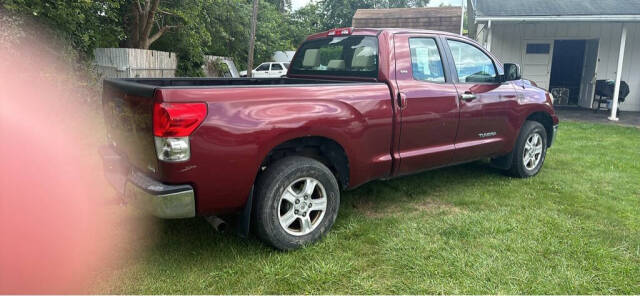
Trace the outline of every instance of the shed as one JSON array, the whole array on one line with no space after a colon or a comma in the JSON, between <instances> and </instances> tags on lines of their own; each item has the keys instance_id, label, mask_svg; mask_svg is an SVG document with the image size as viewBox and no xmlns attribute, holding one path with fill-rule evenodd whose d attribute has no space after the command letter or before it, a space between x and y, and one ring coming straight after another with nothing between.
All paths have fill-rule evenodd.
<instances>
[{"instance_id":1,"label":"shed","mask_svg":"<svg viewBox=\"0 0 640 296\"><path fill-rule=\"evenodd\" d=\"M462 12L460 7L429 7L425 8L402 8L380 9L358 9L352 19L352 26L362 28L405 28L435 30L456 33L460 33L461 19Z\"/></svg>"},{"instance_id":2,"label":"shed","mask_svg":"<svg viewBox=\"0 0 640 296\"><path fill-rule=\"evenodd\" d=\"M494 54L504 62L513 62L521 65L524 77L534 81L541 87L552 90L559 89L568 94L566 98L558 103L589 108L593 106L596 80L607 80L626 81L632 92L619 107L623 110L640 111L640 62L640 51L635 49L640 48L640 0L512 0L508 1L496 0L471 0L470 8L476 27L470 32L477 32L475 38ZM613 110L617 107L615 96ZM616 121L616 115L609 118Z\"/></svg>"}]
</instances>

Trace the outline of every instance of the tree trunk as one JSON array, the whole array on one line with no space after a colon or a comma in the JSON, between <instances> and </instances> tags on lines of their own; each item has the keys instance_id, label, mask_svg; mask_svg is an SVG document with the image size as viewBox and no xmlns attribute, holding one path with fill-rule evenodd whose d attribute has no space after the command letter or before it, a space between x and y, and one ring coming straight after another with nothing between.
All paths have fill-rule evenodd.
<instances>
[{"instance_id":1,"label":"tree trunk","mask_svg":"<svg viewBox=\"0 0 640 296\"><path fill-rule=\"evenodd\" d=\"M128 33L129 33L127 45L131 48L149 49L150 45L163 35L168 30L177 26L168 26L166 25L156 31L153 35L151 34L155 18L158 11L160 0L145 0L143 5L139 2L142 0L131 0L131 11L130 20L128 23Z\"/></svg>"},{"instance_id":2,"label":"tree trunk","mask_svg":"<svg viewBox=\"0 0 640 296\"><path fill-rule=\"evenodd\" d=\"M255 36L258 8L258 0L253 0L253 7L251 23L251 29L249 47L247 73L247 77L252 77L252 73L254 58Z\"/></svg>"}]
</instances>

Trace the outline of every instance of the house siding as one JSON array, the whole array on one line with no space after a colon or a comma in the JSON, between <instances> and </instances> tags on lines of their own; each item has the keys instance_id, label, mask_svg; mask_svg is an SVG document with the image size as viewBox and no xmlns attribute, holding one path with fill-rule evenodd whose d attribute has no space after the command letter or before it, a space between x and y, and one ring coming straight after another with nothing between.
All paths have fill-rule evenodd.
<instances>
[{"instance_id":1,"label":"house siding","mask_svg":"<svg viewBox=\"0 0 640 296\"><path fill-rule=\"evenodd\" d=\"M523 64L522 58L526 40L535 39L559 40L566 39L599 39L598 59L596 70L596 79L615 79L616 73L622 27L622 23L574 22L519 23L508 23L494 22L492 28L491 51L502 61ZM622 79L628 83L631 91L624 104L620 105L622 110L633 111L640 111L640 70L640 50L636 50L640 45L640 23L627 23L627 41L623 66ZM476 37L480 42L485 41L484 30ZM587 103L583 102L582 107L590 107ZM481 24L478 30L479 33L483 25Z\"/></svg>"}]
</instances>

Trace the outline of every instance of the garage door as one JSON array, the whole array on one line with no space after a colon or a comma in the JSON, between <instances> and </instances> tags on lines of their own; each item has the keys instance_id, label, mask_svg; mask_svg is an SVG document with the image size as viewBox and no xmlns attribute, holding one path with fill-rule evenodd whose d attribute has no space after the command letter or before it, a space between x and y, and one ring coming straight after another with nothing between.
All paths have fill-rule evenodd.
<instances>
[{"instance_id":1,"label":"garage door","mask_svg":"<svg viewBox=\"0 0 640 296\"><path fill-rule=\"evenodd\" d=\"M547 89L549 88L551 65L553 49L553 40L525 40L525 47L523 50L523 77L533 81L540 87Z\"/></svg>"}]
</instances>

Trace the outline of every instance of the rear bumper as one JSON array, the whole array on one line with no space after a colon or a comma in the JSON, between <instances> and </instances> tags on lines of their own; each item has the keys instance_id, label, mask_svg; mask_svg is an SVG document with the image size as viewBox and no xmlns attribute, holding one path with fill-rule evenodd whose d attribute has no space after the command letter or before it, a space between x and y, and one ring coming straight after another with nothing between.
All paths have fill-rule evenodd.
<instances>
[{"instance_id":1,"label":"rear bumper","mask_svg":"<svg viewBox=\"0 0 640 296\"><path fill-rule=\"evenodd\" d=\"M127 202L131 202L134 206L157 217L166 219L185 218L193 217L196 215L195 202L195 193L192 186L188 185L168 185L157 181L141 173L134 168L130 167L128 163L109 146L102 146L99 151L102 157L105 176L108 181L124 198Z\"/></svg>"}]
</instances>

